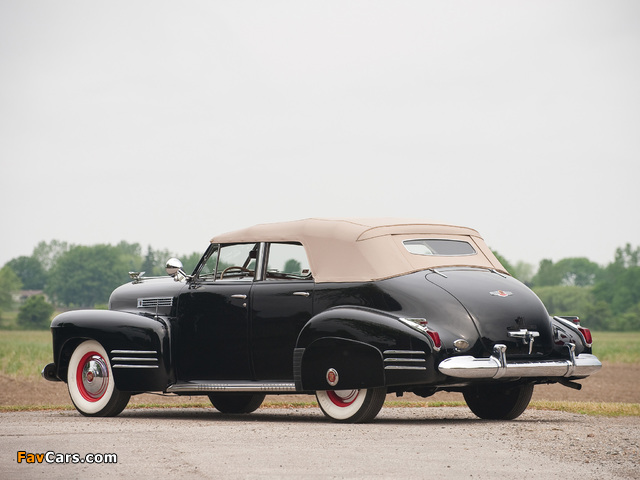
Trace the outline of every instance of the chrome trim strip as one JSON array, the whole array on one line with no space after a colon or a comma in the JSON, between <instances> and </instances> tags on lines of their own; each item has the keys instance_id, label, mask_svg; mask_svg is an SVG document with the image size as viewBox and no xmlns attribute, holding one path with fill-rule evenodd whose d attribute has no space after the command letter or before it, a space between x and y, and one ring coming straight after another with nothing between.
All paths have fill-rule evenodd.
<instances>
[{"instance_id":1,"label":"chrome trim strip","mask_svg":"<svg viewBox=\"0 0 640 480\"><path fill-rule=\"evenodd\" d=\"M111 350L110 354L114 355L131 354L142 354L140 355L149 354L156 354L159 352L155 351L150 351L130 350Z\"/></svg>"},{"instance_id":2,"label":"chrome trim strip","mask_svg":"<svg viewBox=\"0 0 640 480\"><path fill-rule=\"evenodd\" d=\"M386 370L426 370L426 367L414 366L410 366L392 365L388 365L383 368Z\"/></svg>"},{"instance_id":3,"label":"chrome trim strip","mask_svg":"<svg viewBox=\"0 0 640 480\"><path fill-rule=\"evenodd\" d=\"M385 360L384 358L384 362L411 362L424 363L427 361L423 358L386 358Z\"/></svg>"},{"instance_id":4,"label":"chrome trim strip","mask_svg":"<svg viewBox=\"0 0 640 480\"><path fill-rule=\"evenodd\" d=\"M114 357L111 359L113 362L120 361L130 361L155 362L159 360L156 358L148 357L150 358L142 357L138 358L134 357Z\"/></svg>"},{"instance_id":5,"label":"chrome trim strip","mask_svg":"<svg viewBox=\"0 0 640 480\"><path fill-rule=\"evenodd\" d=\"M387 350L382 353L385 355L407 354L408 355L424 355L425 353L426 352L422 351L402 350Z\"/></svg>"},{"instance_id":6,"label":"chrome trim strip","mask_svg":"<svg viewBox=\"0 0 640 480\"><path fill-rule=\"evenodd\" d=\"M515 361L508 363L506 359L506 345L496 344L492 356L488 358L477 358L470 356L462 356L447 358L438 365L439 372L453 377L473 379L478 378L490 378L494 379L505 378L532 377L570 377L574 376L585 377L597 372L603 366L596 356L589 354L582 354L575 356L575 346L571 345L568 359L521 361Z\"/></svg>"},{"instance_id":7,"label":"chrome trim strip","mask_svg":"<svg viewBox=\"0 0 640 480\"><path fill-rule=\"evenodd\" d=\"M296 392L295 383L283 382L199 382L176 383L167 388L167 392L176 393L203 392L217 391L234 392Z\"/></svg>"},{"instance_id":8,"label":"chrome trim strip","mask_svg":"<svg viewBox=\"0 0 640 480\"><path fill-rule=\"evenodd\" d=\"M159 368L159 366L157 365L132 365L120 364L116 364L111 366L113 367L111 368L124 368L128 369L139 368L147 369L152 368Z\"/></svg>"}]
</instances>

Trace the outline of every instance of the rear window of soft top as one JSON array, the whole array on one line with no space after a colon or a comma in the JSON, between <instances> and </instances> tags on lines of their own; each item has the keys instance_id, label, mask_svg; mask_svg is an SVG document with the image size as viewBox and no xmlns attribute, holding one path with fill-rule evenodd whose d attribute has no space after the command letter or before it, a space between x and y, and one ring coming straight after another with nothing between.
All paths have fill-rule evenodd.
<instances>
[{"instance_id":1,"label":"rear window of soft top","mask_svg":"<svg viewBox=\"0 0 640 480\"><path fill-rule=\"evenodd\" d=\"M475 249L466 241L446 239L413 239L403 241L405 248L411 253L417 255L452 256L457 256L472 255L476 253Z\"/></svg>"}]
</instances>

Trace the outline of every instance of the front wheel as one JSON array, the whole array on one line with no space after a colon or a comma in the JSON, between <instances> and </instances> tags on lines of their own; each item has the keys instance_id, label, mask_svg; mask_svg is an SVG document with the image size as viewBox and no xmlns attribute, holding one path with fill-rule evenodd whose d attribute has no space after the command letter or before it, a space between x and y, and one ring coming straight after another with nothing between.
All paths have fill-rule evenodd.
<instances>
[{"instance_id":1,"label":"front wheel","mask_svg":"<svg viewBox=\"0 0 640 480\"><path fill-rule=\"evenodd\" d=\"M253 412L260 407L265 398L265 394L239 393L240 394L228 393L221 394L210 394L208 396L213 406L222 413L233 414L245 414Z\"/></svg>"},{"instance_id":2,"label":"front wheel","mask_svg":"<svg viewBox=\"0 0 640 480\"><path fill-rule=\"evenodd\" d=\"M116 388L110 363L106 351L97 341L89 340L77 346L71 357L67 372L67 379L69 394L74 405L81 414L87 416L100 416L105 417L118 415L126 406L130 398L130 393L121 392Z\"/></svg>"},{"instance_id":3,"label":"front wheel","mask_svg":"<svg viewBox=\"0 0 640 480\"><path fill-rule=\"evenodd\" d=\"M522 414L526 409L531 399L533 391L534 385L530 384L512 386L504 385L491 385L488 384L469 387L463 392L464 398L471 411L480 418L484 419L499 420L511 420L516 418Z\"/></svg>"},{"instance_id":4,"label":"front wheel","mask_svg":"<svg viewBox=\"0 0 640 480\"><path fill-rule=\"evenodd\" d=\"M335 421L347 423L362 423L370 421L374 419L381 409L386 397L386 388L381 387L379 388L347 390L323 391L317 391L316 396L319 406L325 415Z\"/></svg>"}]
</instances>

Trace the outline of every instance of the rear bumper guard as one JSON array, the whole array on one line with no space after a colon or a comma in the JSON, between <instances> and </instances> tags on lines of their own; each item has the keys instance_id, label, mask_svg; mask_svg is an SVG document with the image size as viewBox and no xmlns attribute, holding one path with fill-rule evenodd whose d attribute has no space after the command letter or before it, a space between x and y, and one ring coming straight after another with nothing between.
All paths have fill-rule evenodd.
<instances>
[{"instance_id":1,"label":"rear bumper guard","mask_svg":"<svg viewBox=\"0 0 640 480\"><path fill-rule=\"evenodd\" d=\"M567 359L528 361L513 361L507 364L506 353L507 347L502 344L495 344L493 354L488 358L477 358L470 356L459 356L446 359L438 365L440 372L446 375L458 378L475 379L490 379L532 377L586 377L598 371L603 366L596 356L589 354L575 355L575 344L568 344L569 358Z\"/></svg>"}]
</instances>

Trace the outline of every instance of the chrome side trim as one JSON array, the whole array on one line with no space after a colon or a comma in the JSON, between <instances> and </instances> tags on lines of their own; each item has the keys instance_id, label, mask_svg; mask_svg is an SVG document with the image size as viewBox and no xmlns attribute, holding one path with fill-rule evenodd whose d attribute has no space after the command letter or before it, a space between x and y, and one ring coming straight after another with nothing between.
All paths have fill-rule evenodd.
<instances>
[{"instance_id":1,"label":"chrome side trim","mask_svg":"<svg viewBox=\"0 0 640 480\"><path fill-rule=\"evenodd\" d=\"M145 358L125 357L114 357L113 356L112 361L137 361L148 362L157 361L157 359L155 358Z\"/></svg>"},{"instance_id":2,"label":"chrome side trim","mask_svg":"<svg viewBox=\"0 0 640 480\"><path fill-rule=\"evenodd\" d=\"M490 379L529 377L585 377L597 372L603 366L595 355L586 354L575 355L575 345L569 344L569 359L520 361L506 362L506 346L502 344L496 344L492 355L488 358L477 358L470 356L462 356L447 358L437 366L441 373L452 377L472 379L481 378L492 378Z\"/></svg>"},{"instance_id":3,"label":"chrome side trim","mask_svg":"<svg viewBox=\"0 0 640 480\"><path fill-rule=\"evenodd\" d=\"M220 392L296 392L295 383L291 382L232 382L234 381L225 382L189 381L191 382L177 383L172 385L167 388L167 392L173 393Z\"/></svg>"},{"instance_id":4,"label":"chrome side trim","mask_svg":"<svg viewBox=\"0 0 640 480\"><path fill-rule=\"evenodd\" d=\"M152 351L132 350L112 350L110 353L113 355L140 354L142 355L147 354L151 355L152 354L157 354L157 351Z\"/></svg>"},{"instance_id":5,"label":"chrome side trim","mask_svg":"<svg viewBox=\"0 0 640 480\"><path fill-rule=\"evenodd\" d=\"M159 366L157 365L132 365L122 364L118 364L116 365L112 365L112 368L117 368L134 369L132 368L141 369L152 369L159 368Z\"/></svg>"},{"instance_id":6,"label":"chrome side trim","mask_svg":"<svg viewBox=\"0 0 640 480\"><path fill-rule=\"evenodd\" d=\"M414 358L388 358L383 361L388 362L413 362L424 363L425 361L424 359Z\"/></svg>"},{"instance_id":7,"label":"chrome side trim","mask_svg":"<svg viewBox=\"0 0 640 480\"><path fill-rule=\"evenodd\" d=\"M398 354L400 355L404 354L409 355L424 355L424 351L403 350L386 350L382 353L386 356L387 355L394 355Z\"/></svg>"},{"instance_id":8,"label":"chrome side trim","mask_svg":"<svg viewBox=\"0 0 640 480\"><path fill-rule=\"evenodd\" d=\"M143 369L152 369L159 368L159 360L157 351L143 350L110 350L112 368L117 369L134 369L138 368Z\"/></svg>"},{"instance_id":9,"label":"chrome side trim","mask_svg":"<svg viewBox=\"0 0 640 480\"><path fill-rule=\"evenodd\" d=\"M404 350L387 350L383 352L384 358L384 370L426 370L426 364L425 353L424 351Z\"/></svg>"},{"instance_id":10,"label":"chrome side trim","mask_svg":"<svg viewBox=\"0 0 640 480\"><path fill-rule=\"evenodd\" d=\"M386 370L420 370L425 371L427 367L409 366L389 365L387 365L383 368Z\"/></svg>"}]
</instances>

